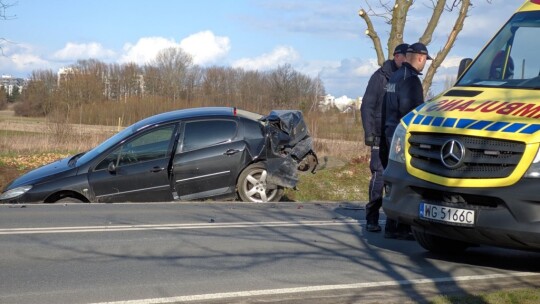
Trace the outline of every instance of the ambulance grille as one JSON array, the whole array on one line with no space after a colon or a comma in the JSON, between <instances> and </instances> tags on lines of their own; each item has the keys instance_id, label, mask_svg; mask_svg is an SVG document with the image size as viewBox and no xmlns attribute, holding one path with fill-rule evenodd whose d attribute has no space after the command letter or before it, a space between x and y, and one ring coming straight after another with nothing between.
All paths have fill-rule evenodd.
<instances>
[{"instance_id":1,"label":"ambulance grille","mask_svg":"<svg viewBox=\"0 0 540 304\"><path fill-rule=\"evenodd\" d=\"M412 133L409 139L409 148L408 152L411 157L411 165L415 168L435 175L453 178L478 179L485 178L504 178L509 176L514 170L519 163L525 150L525 144L522 142L507 140L468 136L462 136L434 133ZM450 159L446 157L443 163L443 154L448 155L450 145L454 144L454 155ZM462 146L464 153L460 154ZM442 152L444 147L445 153Z\"/></svg>"}]
</instances>

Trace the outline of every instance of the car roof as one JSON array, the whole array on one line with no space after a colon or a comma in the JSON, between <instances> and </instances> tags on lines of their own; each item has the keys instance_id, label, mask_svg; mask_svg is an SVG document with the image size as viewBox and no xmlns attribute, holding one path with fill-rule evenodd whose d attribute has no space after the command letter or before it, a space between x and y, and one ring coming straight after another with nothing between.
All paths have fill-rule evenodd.
<instances>
[{"instance_id":1,"label":"car roof","mask_svg":"<svg viewBox=\"0 0 540 304\"><path fill-rule=\"evenodd\" d=\"M141 120L132 125L132 130L134 131L139 130L152 125L163 123L190 118L205 117L228 116L232 117L237 116L252 120L256 120L261 119L262 115L255 113L230 107L200 107L198 108L191 108L161 113Z\"/></svg>"}]
</instances>

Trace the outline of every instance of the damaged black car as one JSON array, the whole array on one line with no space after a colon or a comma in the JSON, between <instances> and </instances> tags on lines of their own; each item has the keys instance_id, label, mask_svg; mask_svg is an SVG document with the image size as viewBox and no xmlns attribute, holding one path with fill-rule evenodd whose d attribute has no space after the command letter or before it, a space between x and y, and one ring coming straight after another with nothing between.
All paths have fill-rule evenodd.
<instances>
[{"instance_id":1,"label":"damaged black car","mask_svg":"<svg viewBox=\"0 0 540 304\"><path fill-rule=\"evenodd\" d=\"M318 163L309 132L301 112L285 110L273 111L266 116L230 107L206 107L180 110L159 114L140 121L126 128L91 150L55 162L33 170L12 181L0 194L0 203L148 202L182 200L223 199L237 198L247 202L279 201L283 195L284 188L295 188L298 181L298 171L308 171L314 173Z\"/></svg>"}]
</instances>

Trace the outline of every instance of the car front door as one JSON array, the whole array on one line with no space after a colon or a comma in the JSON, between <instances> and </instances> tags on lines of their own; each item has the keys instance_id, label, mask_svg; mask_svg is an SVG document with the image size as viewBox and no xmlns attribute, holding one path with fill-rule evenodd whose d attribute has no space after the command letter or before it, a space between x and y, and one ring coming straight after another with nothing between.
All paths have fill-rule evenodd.
<instances>
[{"instance_id":1,"label":"car front door","mask_svg":"<svg viewBox=\"0 0 540 304\"><path fill-rule=\"evenodd\" d=\"M175 187L180 199L187 200L230 194L235 192L236 178L245 164L246 150L246 145L238 133L238 122L234 119L213 119L207 120L189 121L185 123L176 154L173 160L173 167Z\"/></svg>"},{"instance_id":2,"label":"car front door","mask_svg":"<svg viewBox=\"0 0 540 304\"><path fill-rule=\"evenodd\" d=\"M176 125L172 124L166 126L158 127L144 132L118 146L103 158L99 162L89 173L89 183L98 202L140 202L169 201L173 199L169 175L170 158Z\"/></svg>"}]
</instances>

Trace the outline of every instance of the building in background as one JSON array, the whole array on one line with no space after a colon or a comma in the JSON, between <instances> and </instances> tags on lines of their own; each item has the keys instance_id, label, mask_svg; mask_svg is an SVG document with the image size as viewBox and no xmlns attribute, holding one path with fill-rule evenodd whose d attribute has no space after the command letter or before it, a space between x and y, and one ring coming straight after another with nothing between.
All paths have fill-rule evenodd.
<instances>
[{"instance_id":1,"label":"building in background","mask_svg":"<svg viewBox=\"0 0 540 304\"><path fill-rule=\"evenodd\" d=\"M11 75L2 75L0 79L0 86L4 88L4 89L8 95L8 96L12 96L15 92L22 93L23 90L26 83L26 81L22 78L16 78Z\"/></svg>"},{"instance_id":2,"label":"building in background","mask_svg":"<svg viewBox=\"0 0 540 304\"><path fill-rule=\"evenodd\" d=\"M337 109L341 112L347 113L350 112L354 112L357 110L359 110L362 102L362 96L355 99L350 98L346 96L342 96L337 98L329 94L322 97L324 98L319 102L319 109L324 112L333 108Z\"/></svg>"}]
</instances>

